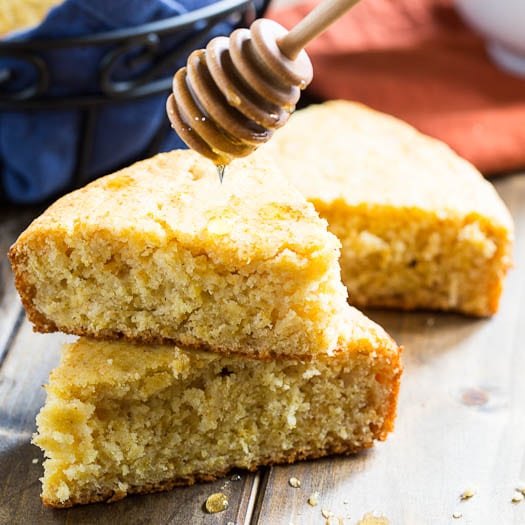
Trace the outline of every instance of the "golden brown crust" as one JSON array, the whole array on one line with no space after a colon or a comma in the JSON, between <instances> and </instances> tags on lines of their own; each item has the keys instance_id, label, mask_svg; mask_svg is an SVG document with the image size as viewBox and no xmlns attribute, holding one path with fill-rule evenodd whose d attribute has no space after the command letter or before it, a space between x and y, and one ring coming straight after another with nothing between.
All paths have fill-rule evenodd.
<instances>
[{"instance_id":1,"label":"golden brown crust","mask_svg":"<svg viewBox=\"0 0 525 525\"><path fill-rule=\"evenodd\" d=\"M405 312L430 310L428 311L439 311L460 314L479 318L490 317L496 313L498 309L500 297L499 293L492 289L489 299L487 308L466 308L461 305L454 307L440 307L434 303L430 305L427 303L396 298L383 298L375 300L372 298L365 301L350 300L351 304L357 308L368 309L400 310Z\"/></svg>"},{"instance_id":2,"label":"golden brown crust","mask_svg":"<svg viewBox=\"0 0 525 525\"><path fill-rule=\"evenodd\" d=\"M75 505L81 505L100 502L112 503L133 494L147 494L168 491L176 487L193 485L198 482L211 482L223 477L232 470L239 467L234 465L222 471L203 474L199 473L188 477L169 480L159 483L131 487L126 491L109 491L102 493L94 493L83 496L73 497L64 502L49 499L42 496L42 501L46 506L56 508L69 508ZM338 443L330 445L325 449L308 452L304 450L297 450L290 454L268 459L245 467L247 471L255 471L259 467L293 463L297 461L313 460L332 455L350 455L372 447L374 441L369 441L357 446L351 443ZM372 439L384 440L387 432L386 425L376 432Z\"/></svg>"},{"instance_id":3,"label":"golden brown crust","mask_svg":"<svg viewBox=\"0 0 525 525\"><path fill-rule=\"evenodd\" d=\"M390 390L391 394L389 400L389 404L382 428L379 431L377 436L373 438L382 441L386 440L388 434L394 430L394 424L397 413L397 404L400 386L401 377L403 373L403 368L401 364L401 356L404 349L402 346L399 346L396 353L392 357L392 369L396 371L396 372L390 384Z\"/></svg>"},{"instance_id":4,"label":"golden brown crust","mask_svg":"<svg viewBox=\"0 0 525 525\"><path fill-rule=\"evenodd\" d=\"M320 219L313 206L280 175L269 159L262 161L239 159L228 167L228 176L219 191L215 165L190 150L173 150L133 164L119 171L101 178L60 198L29 225L14 244L33 248L45 245L49 235L89 237L103 234L132 237L134 241L148 242L152 246L174 242L198 255L209 254L215 262L233 270L243 267L249 262L270 260L286 249L301 256L308 256L328 243L336 250L340 246L334 236L326 236L326 222Z\"/></svg>"},{"instance_id":5,"label":"golden brown crust","mask_svg":"<svg viewBox=\"0 0 525 525\"><path fill-rule=\"evenodd\" d=\"M270 155L286 176L309 200L322 202L329 205L339 198L351 207L361 205L394 207L407 210L418 209L433 212L440 211L454 217L479 216L507 229L512 230L512 217L490 182L486 181L478 170L442 142L421 133L404 121L355 102L340 100L332 100L297 111L285 127L277 131L274 137L256 152L256 156Z\"/></svg>"},{"instance_id":6,"label":"golden brown crust","mask_svg":"<svg viewBox=\"0 0 525 525\"><path fill-rule=\"evenodd\" d=\"M33 324L34 331L45 333L56 332L58 329L55 324L44 316L40 311L36 309L33 303L33 299L35 295L34 287L28 284L28 280L25 274L21 269L25 264L27 256L16 242L10 248L8 255L14 275L14 282L29 321Z\"/></svg>"},{"instance_id":7,"label":"golden brown crust","mask_svg":"<svg viewBox=\"0 0 525 525\"><path fill-rule=\"evenodd\" d=\"M490 317L496 314L498 310L503 289L504 275L501 280L493 282L489 288L487 294L487 300L485 306L478 304L471 306L461 304L455 307L448 306L444 307L440 307L435 303L430 306L427 301L419 301L407 298L391 297L384 297L379 299L369 298L364 302L350 299L351 304L358 308L373 308L409 311L429 309L461 314L476 317ZM507 271L513 267L509 262L502 270L506 276Z\"/></svg>"}]
</instances>

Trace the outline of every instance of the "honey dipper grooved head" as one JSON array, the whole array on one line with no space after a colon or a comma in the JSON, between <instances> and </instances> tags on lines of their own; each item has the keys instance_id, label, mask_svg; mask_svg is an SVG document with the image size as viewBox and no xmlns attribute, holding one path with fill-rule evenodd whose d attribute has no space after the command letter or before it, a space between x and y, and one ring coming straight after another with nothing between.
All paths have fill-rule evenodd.
<instances>
[{"instance_id":1,"label":"honey dipper grooved head","mask_svg":"<svg viewBox=\"0 0 525 525\"><path fill-rule=\"evenodd\" d=\"M277 23L267 19L258 19L247 29L237 29L229 37L217 37L211 40L205 50L194 51L188 58L187 65L179 70L173 78L173 92L167 99L167 112L173 128L187 145L220 165L227 165L233 158L246 156L272 136L274 130L284 125L293 111L303 89L310 83L313 75L312 65L304 49L293 59L283 54L278 45L279 40L287 34L287 30Z\"/></svg>"}]
</instances>

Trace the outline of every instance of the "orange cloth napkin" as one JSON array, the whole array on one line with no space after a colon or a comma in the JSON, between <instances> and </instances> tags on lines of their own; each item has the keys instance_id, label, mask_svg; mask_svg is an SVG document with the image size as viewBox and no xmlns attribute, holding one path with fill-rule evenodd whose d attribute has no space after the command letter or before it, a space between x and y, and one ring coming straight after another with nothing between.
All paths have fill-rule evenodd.
<instances>
[{"instance_id":1,"label":"orange cloth napkin","mask_svg":"<svg viewBox=\"0 0 525 525\"><path fill-rule=\"evenodd\" d=\"M352 99L405 120L423 132L442 140L486 174L496 174L525 168L525 79L504 72L491 62L486 53L483 40L461 21L450 0L363 0L359 4L307 47L314 69L314 79L309 89L311 94L322 99ZM284 9L270 10L268 16L290 29L311 10L320 0L308 0L303 3Z\"/></svg>"}]
</instances>

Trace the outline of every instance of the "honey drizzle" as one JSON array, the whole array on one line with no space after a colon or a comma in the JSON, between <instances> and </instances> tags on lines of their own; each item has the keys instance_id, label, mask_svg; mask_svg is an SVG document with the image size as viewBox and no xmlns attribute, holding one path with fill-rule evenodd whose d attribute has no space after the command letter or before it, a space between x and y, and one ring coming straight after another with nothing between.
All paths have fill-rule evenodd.
<instances>
[{"instance_id":1,"label":"honey drizzle","mask_svg":"<svg viewBox=\"0 0 525 525\"><path fill-rule=\"evenodd\" d=\"M219 165L216 165L217 169L218 177L219 175L220 183L222 184L225 173L226 165L222 164L217 164Z\"/></svg>"}]
</instances>

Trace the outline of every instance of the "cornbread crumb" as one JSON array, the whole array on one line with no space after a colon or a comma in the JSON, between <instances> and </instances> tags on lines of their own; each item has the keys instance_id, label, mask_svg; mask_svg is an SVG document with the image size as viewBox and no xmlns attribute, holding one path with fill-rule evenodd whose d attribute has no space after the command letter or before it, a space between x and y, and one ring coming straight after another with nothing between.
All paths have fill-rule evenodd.
<instances>
[{"instance_id":1,"label":"cornbread crumb","mask_svg":"<svg viewBox=\"0 0 525 525\"><path fill-rule=\"evenodd\" d=\"M517 504L517 503L521 503L524 499L524 495L522 492L516 491L513 496L511 500L511 502Z\"/></svg>"},{"instance_id":2,"label":"cornbread crumb","mask_svg":"<svg viewBox=\"0 0 525 525\"><path fill-rule=\"evenodd\" d=\"M313 492L310 496L307 501L310 506L318 506L319 492Z\"/></svg>"},{"instance_id":3,"label":"cornbread crumb","mask_svg":"<svg viewBox=\"0 0 525 525\"><path fill-rule=\"evenodd\" d=\"M525 482L521 481L519 481L516 486L515 489L517 491L525 495Z\"/></svg>"},{"instance_id":4,"label":"cornbread crumb","mask_svg":"<svg viewBox=\"0 0 525 525\"><path fill-rule=\"evenodd\" d=\"M387 517L381 516L377 516L372 512L366 514L358 521L357 525L391 525Z\"/></svg>"},{"instance_id":5,"label":"cornbread crumb","mask_svg":"<svg viewBox=\"0 0 525 525\"><path fill-rule=\"evenodd\" d=\"M38 432L32 440L45 454L42 498L45 504L56 507L119 499L129 494L158 491L224 476L233 469L253 469L262 465L284 463L338 453L348 454L372 446L374 439L384 440L393 425L400 374L399 349L380 327L348 306L335 355L320 354L307 361L287 358L264 360L184 348L173 345L140 345L119 341L100 341L90 338L81 338L71 345L65 345L60 363L50 375L46 403L37 417ZM108 359L114 360L111 367L105 366Z\"/></svg>"},{"instance_id":6,"label":"cornbread crumb","mask_svg":"<svg viewBox=\"0 0 525 525\"><path fill-rule=\"evenodd\" d=\"M217 513L221 512L225 510L229 507L229 502L227 496L223 493L216 493L209 496L206 501L205 506L207 513Z\"/></svg>"},{"instance_id":7,"label":"cornbread crumb","mask_svg":"<svg viewBox=\"0 0 525 525\"><path fill-rule=\"evenodd\" d=\"M298 478L294 477L291 477L289 480L289 485L294 488L300 488L301 486L301 482Z\"/></svg>"},{"instance_id":8,"label":"cornbread crumb","mask_svg":"<svg viewBox=\"0 0 525 525\"><path fill-rule=\"evenodd\" d=\"M462 514L458 512L456 512L452 514L452 516L454 519L458 519L462 517Z\"/></svg>"},{"instance_id":9,"label":"cornbread crumb","mask_svg":"<svg viewBox=\"0 0 525 525\"><path fill-rule=\"evenodd\" d=\"M341 315L346 306L347 291L341 281L339 263L340 243L314 209L275 169L269 161L240 159L229 166L228 176L220 186L213 163L188 149L158 155L100 179L58 200L24 232L10 250L16 284L29 317L39 332L59 331L103 339L124 338L132 342L151 343L173 342L229 353L233 352L266 357L291 354L304 356L332 351L337 345ZM127 180L115 190L113 182Z\"/></svg>"},{"instance_id":10,"label":"cornbread crumb","mask_svg":"<svg viewBox=\"0 0 525 525\"><path fill-rule=\"evenodd\" d=\"M321 509L321 513L324 518L328 519L334 516L334 513L331 511L327 509Z\"/></svg>"},{"instance_id":11,"label":"cornbread crumb","mask_svg":"<svg viewBox=\"0 0 525 525\"><path fill-rule=\"evenodd\" d=\"M511 264L513 226L510 214L492 186L474 167L458 156L446 145L420 133L406 123L358 104L346 101L332 101L319 105L313 105L294 114L287 125L277 131L272 139L254 154L274 159L282 172L315 206L320 215L328 221L330 229L342 242L341 263L343 281L347 286L351 303L360 306L392 307L405 309L424 308L456 311L479 316L491 315L497 311L504 279Z\"/></svg>"},{"instance_id":12,"label":"cornbread crumb","mask_svg":"<svg viewBox=\"0 0 525 525\"><path fill-rule=\"evenodd\" d=\"M472 488L469 488L465 490L460 494L460 500L464 501L467 500L471 499L476 493L476 489Z\"/></svg>"}]
</instances>

